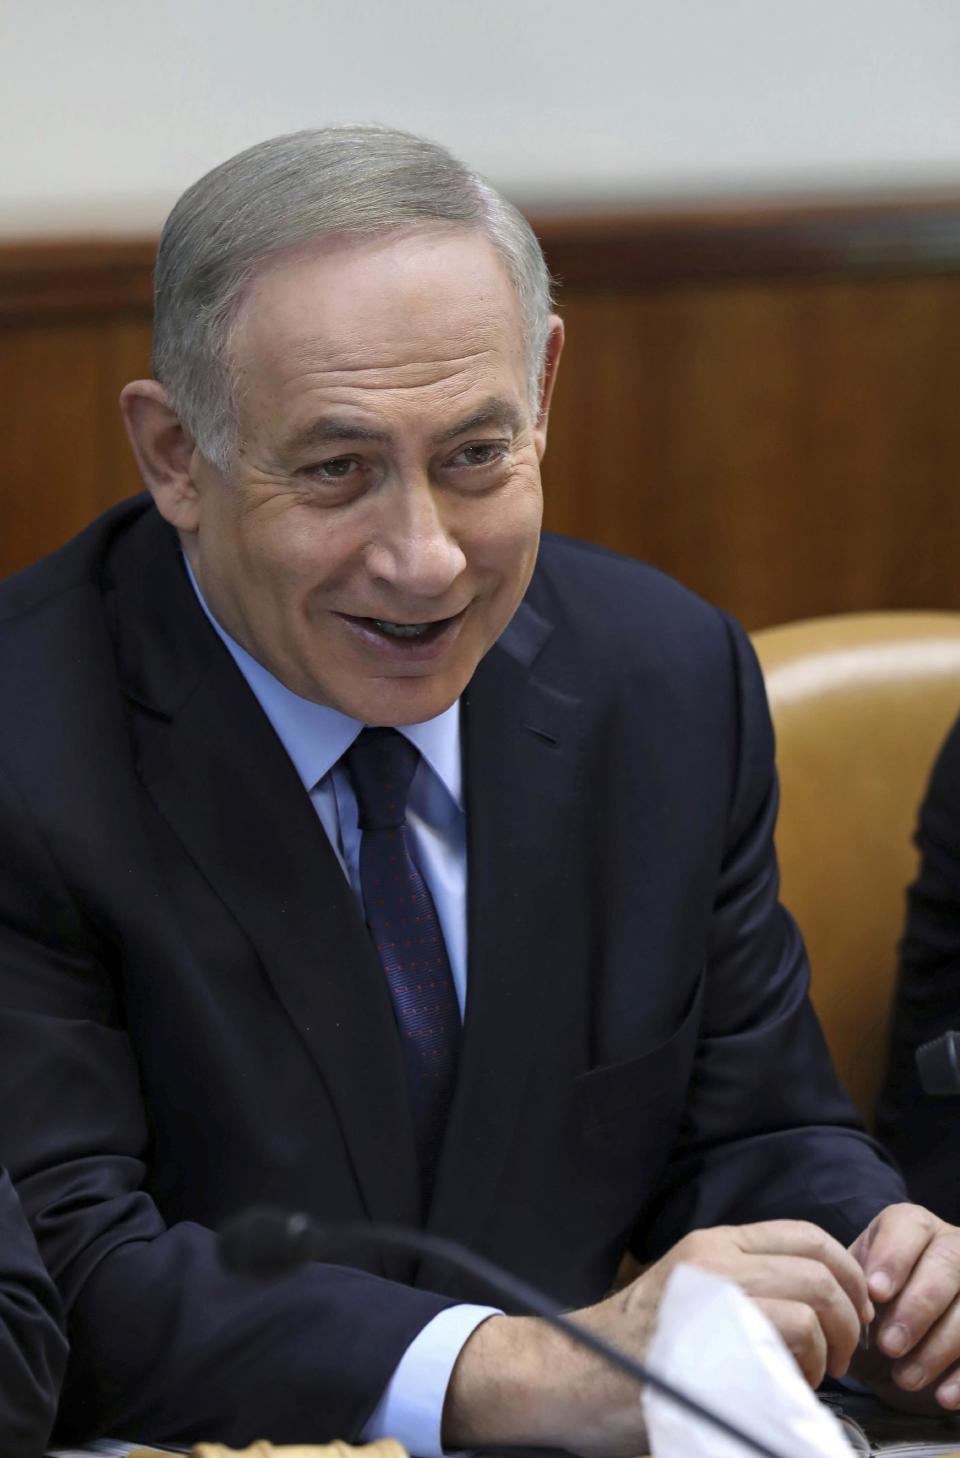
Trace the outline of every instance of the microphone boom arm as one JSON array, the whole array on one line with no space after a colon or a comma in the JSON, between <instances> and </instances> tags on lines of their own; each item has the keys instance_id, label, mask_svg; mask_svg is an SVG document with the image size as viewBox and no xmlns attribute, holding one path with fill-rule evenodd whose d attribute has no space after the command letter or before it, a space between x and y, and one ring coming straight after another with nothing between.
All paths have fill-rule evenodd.
<instances>
[{"instance_id":1,"label":"microphone boom arm","mask_svg":"<svg viewBox=\"0 0 960 1458\"><path fill-rule=\"evenodd\" d=\"M285 1214L274 1209L247 1210L228 1223L220 1233L221 1258L227 1266L251 1275L278 1275L290 1268L331 1254L338 1247L354 1243L373 1249L425 1255L476 1278L497 1297L560 1330L575 1344L584 1347L636 1382L650 1387L764 1458L784 1458L783 1454L715 1411L563 1313L558 1304L534 1286L503 1271L499 1266L449 1238L389 1224L352 1224L324 1227L305 1214Z\"/></svg>"}]
</instances>

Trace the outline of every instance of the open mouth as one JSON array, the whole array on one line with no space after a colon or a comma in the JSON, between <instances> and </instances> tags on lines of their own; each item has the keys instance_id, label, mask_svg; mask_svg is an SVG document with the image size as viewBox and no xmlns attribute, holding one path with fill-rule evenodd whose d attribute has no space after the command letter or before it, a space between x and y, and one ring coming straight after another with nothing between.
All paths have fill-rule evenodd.
<instances>
[{"instance_id":1,"label":"open mouth","mask_svg":"<svg viewBox=\"0 0 960 1458\"><path fill-rule=\"evenodd\" d=\"M448 620L446 619L430 623L398 623L380 619L368 619L369 624L378 632L392 638L422 641L442 628Z\"/></svg>"},{"instance_id":2,"label":"open mouth","mask_svg":"<svg viewBox=\"0 0 960 1458\"><path fill-rule=\"evenodd\" d=\"M343 615L350 622L369 633L373 633L385 640L396 643L404 643L412 645L426 645L436 640L463 616L463 611L453 616L431 621L413 622L401 622L379 618Z\"/></svg>"}]
</instances>

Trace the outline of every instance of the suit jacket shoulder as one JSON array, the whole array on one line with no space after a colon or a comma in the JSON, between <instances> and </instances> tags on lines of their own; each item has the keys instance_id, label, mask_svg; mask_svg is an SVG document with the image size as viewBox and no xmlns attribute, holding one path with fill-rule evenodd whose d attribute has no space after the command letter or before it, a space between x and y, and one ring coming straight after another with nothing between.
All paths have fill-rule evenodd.
<instances>
[{"instance_id":1,"label":"suit jacket shoulder","mask_svg":"<svg viewBox=\"0 0 960 1458\"><path fill-rule=\"evenodd\" d=\"M602 547L545 532L527 600L555 622L590 636L594 646L606 641L614 657L622 650L644 652L652 661L675 659L677 645L693 632L696 640L718 646L725 636L725 614L652 565Z\"/></svg>"},{"instance_id":2,"label":"suit jacket shoulder","mask_svg":"<svg viewBox=\"0 0 960 1458\"><path fill-rule=\"evenodd\" d=\"M954 1155L960 1136L960 1098L927 1096L920 1084L914 1056L918 1046L960 1026L960 720L956 721L940 751L919 813L916 842L921 854L920 872L908 892L907 915L902 942L892 1022L889 1065L877 1109L877 1129L899 1159L913 1197L953 1223L960 1221L960 1163Z\"/></svg>"},{"instance_id":3,"label":"suit jacket shoulder","mask_svg":"<svg viewBox=\"0 0 960 1458\"><path fill-rule=\"evenodd\" d=\"M83 587L101 588L103 575L111 551L136 524L153 515L149 496L141 493L107 511L66 544L34 564L0 582L0 623L13 622Z\"/></svg>"}]
</instances>

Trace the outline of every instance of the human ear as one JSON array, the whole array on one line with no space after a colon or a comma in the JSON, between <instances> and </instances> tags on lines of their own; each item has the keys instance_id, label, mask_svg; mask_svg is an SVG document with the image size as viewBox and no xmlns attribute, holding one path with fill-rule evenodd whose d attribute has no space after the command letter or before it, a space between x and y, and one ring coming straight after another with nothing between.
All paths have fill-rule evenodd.
<instances>
[{"instance_id":1,"label":"human ear","mask_svg":"<svg viewBox=\"0 0 960 1458\"><path fill-rule=\"evenodd\" d=\"M538 457L542 460L546 447L549 411L564 340L564 325L558 315L552 315L550 321L550 326L544 358L539 404L538 416L534 431L534 439Z\"/></svg>"},{"instance_id":2,"label":"human ear","mask_svg":"<svg viewBox=\"0 0 960 1458\"><path fill-rule=\"evenodd\" d=\"M162 516L180 532L196 532L199 522L199 495L193 474L194 442L171 405L163 387L155 380L137 380L126 385L120 395L121 412L141 476Z\"/></svg>"}]
</instances>

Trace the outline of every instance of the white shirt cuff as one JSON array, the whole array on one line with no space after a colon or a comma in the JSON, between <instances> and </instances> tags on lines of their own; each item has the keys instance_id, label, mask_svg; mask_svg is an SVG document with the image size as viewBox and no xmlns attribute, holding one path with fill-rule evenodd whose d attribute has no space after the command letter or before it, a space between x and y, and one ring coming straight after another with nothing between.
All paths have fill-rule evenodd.
<instances>
[{"instance_id":1,"label":"white shirt cuff","mask_svg":"<svg viewBox=\"0 0 960 1458\"><path fill-rule=\"evenodd\" d=\"M441 1444L441 1423L445 1398L453 1368L465 1343L479 1325L491 1316L502 1314L496 1308L461 1304L440 1311L419 1333L402 1356L376 1408L362 1429L360 1441L370 1442L382 1437L398 1439L415 1458L444 1458L447 1452Z\"/></svg>"}]
</instances>

